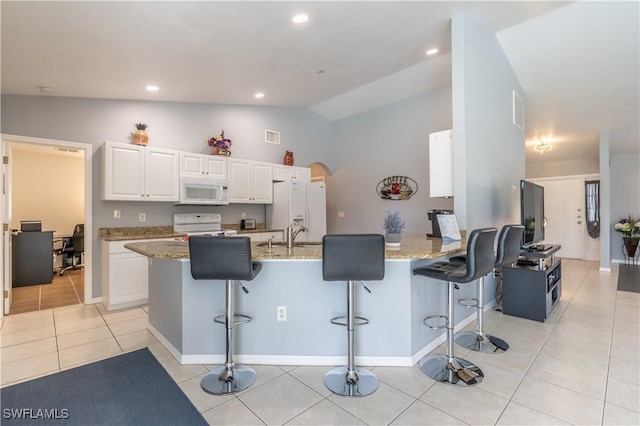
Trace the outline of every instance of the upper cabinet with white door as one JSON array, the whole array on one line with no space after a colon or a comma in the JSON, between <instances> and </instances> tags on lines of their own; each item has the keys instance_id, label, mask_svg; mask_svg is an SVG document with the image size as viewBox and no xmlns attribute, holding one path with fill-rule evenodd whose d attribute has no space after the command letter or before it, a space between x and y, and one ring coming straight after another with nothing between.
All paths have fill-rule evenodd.
<instances>
[{"instance_id":1,"label":"upper cabinet with white door","mask_svg":"<svg viewBox=\"0 0 640 426\"><path fill-rule=\"evenodd\" d=\"M298 181L311 182L311 169L307 167L290 166L286 165L274 164L273 167L273 181Z\"/></svg>"},{"instance_id":2,"label":"upper cabinet with white door","mask_svg":"<svg viewBox=\"0 0 640 426\"><path fill-rule=\"evenodd\" d=\"M102 200L124 200L178 202L179 197L179 152L173 150L128 144L105 142L103 146L103 177Z\"/></svg>"},{"instance_id":3,"label":"upper cabinet with white door","mask_svg":"<svg viewBox=\"0 0 640 426\"><path fill-rule=\"evenodd\" d=\"M228 158L229 201L231 203L268 204L273 203L272 167L271 163L262 162L233 158Z\"/></svg>"},{"instance_id":4,"label":"upper cabinet with white door","mask_svg":"<svg viewBox=\"0 0 640 426\"><path fill-rule=\"evenodd\" d=\"M430 189L430 197L453 197L453 140L452 129L442 131L429 134L429 167Z\"/></svg>"},{"instance_id":5,"label":"upper cabinet with white door","mask_svg":"<svg viewBox=\"0 0 640 426\"><path fill-rule=\"evenodd\" d=\"M223 180L227 180L227 157L184 152L180 152L180 178L210 178Z\"/></svg>"}]
</instances>

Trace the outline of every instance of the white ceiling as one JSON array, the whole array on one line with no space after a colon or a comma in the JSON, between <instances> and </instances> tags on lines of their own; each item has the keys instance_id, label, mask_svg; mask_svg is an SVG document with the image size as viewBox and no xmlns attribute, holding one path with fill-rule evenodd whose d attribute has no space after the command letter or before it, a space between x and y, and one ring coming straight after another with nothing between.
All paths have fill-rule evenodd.
<instances>
[{"instance_id":1,"label":"white ceiling","mask_svg":"<svg viewBox=\"0 0 640 426\"><path fill-rule=\"evenodd\" d=\"M56 96L308 107L328 118L334 120L450 84L450 16L462 9L495 31L526 93L527 143L541 137L554 137L554 149L534 159L556 160L598 155L598 130L610 128L613 153L639 152L639 2L532 2L434 1L347 2L333 1L305 2L178 1L174 2L1 2L2 69L2 94L42 95L40 85L55 88L48 96ZM311 17L305 25L293 25L291 16L303 10ZM434 46L440 49L439 55L427 58L424 51ZM148 84L157 84L161 91L148 94L143 88ZM257 90L266 93L263 99L252 98Z\"/></svg>"}]
</instances>

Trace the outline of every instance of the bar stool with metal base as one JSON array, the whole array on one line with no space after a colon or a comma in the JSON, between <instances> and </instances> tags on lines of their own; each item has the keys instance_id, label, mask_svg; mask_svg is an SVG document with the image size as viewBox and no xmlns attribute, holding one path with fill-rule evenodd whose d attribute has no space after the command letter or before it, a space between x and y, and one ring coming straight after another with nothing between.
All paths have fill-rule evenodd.
<instances>
[{"instance_id":1,"label":"bar stool with metal base","mask_svg":"<svg viewBox=\"0 0 640 426\"><path fill-rule=\"evenodd\" d=\"M458 301L465 306L470 307L475 307L477 311L476 327L476 331L467 331L456 333L455 338L456 343L468 349L484 353L501 353L507 351L509 347L507 342L499 338L484 332L484 322L483 318L484 308L484 276L479 278L477 288L477 298L473 299L462 299ZM494 267L500 269L504 266L512 264L518 260L519 256L522 236L524 229L523 225L506 225L502 228L498 238L497 256ZM462 256L449 259L453 262L460 261L464 262L466 257Z\"/></svg>"},{"instance_id":2,"label":"bar stool with metal base","mask_svg":"<svg viewBox=\"0 0 640 426\"><path fill-rule=\"evenodd\" d=\"M235 365L233 353L233 326L251 321L251 317L234 313L234 306L235 284L237 280L249 281L254 279L261 270L261 264L252 260L250 238L243 237L190 236L189 240L190 260L192 277L196 280L225 280L226 284L225 309L225 314L214 318L215 323L224 324L226 329L226 360L224 365L214 369L205 375L201 381L201 387L206 391L213 394L230 394L247 388L256 380L256 372L250 367L243 365ZM247 289L242 285L243 290L248 293Z\"/></svg>"},{"instance_id":3,"label":"bar stool with metal base","mask_svg":"<svg viewBox=\"0 0 640 426\"><path fill-rule=\"evenodd\" d=\"M454 310L454 295L456 283L466 283L474 281L490 272L494 268L495 258L493 247L497 229L493 228L476 229L470 233L467 244L466 264L443 262L413 269L413 274L448 282L447 310L447 315L435 315L427 316L423 322L432 329L446 328L447 332L446 337L447 348L446 355L436 354L427 355L420 360L419 366L423 373L435 380L449 384L465 386L480 383L484 376L480 368L465 359L455 357L454 350L454 329L455 325ZM445 318L445 325L431 326L428 321L436 318Z\"/></svg>"},{"instance_id":4,"label":"bar stool with metal base","mask_svg":"<svg viewBox=\"0 0 640 426\"><path fill-rule=\"evenodd\" d=\"M385 271L384 266L385 255L384 246L384 236L377 234L356 234L344 235L326 235L323 239L323 280L328 281L347 281L347 315L331 319L331 323L339 325L347 325L347 366L338 367L327 372L324 378L324 382L328 389L337 395L359 397L371 394L378 388L379 380L371 371L355 366L355 326L369 323L367 319L355 316L355 281L383 280Z\"/></svg>"}]
</instances>

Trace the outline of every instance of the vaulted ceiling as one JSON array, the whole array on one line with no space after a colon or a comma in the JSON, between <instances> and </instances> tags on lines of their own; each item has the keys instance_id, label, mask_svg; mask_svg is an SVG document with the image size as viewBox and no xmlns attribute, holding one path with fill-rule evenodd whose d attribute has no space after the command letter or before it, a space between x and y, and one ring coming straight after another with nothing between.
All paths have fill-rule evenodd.
<instances>
[{"instance_id":1,"label":"vaulted ceiling","mask_svg":"<svg viewBox=\"0 0 640 426\"><path fill-rule=\"evenodd\" d=\"M544 158L558 160L598 154L598 131L610 130L613 153L638 152L640 144L639 125L639 2L530 2L436 1L343 2L337 1L299 2L243 1L107 2L1 2L2 69L2 94L11 94L308 107L333 120L451 84L450 42L450 17L462 9L495 32L526 93L527 145L542 138L552 138L555 146ZM295 25L290 18L301 11L309 15L307 23ZM144 91L147 84L159 85L159 91L151 93ZM438 54L426 57L426 49L439 48ZM256 91L266 94L262 99L253 98Z\"/></svg>"}]
</instances>

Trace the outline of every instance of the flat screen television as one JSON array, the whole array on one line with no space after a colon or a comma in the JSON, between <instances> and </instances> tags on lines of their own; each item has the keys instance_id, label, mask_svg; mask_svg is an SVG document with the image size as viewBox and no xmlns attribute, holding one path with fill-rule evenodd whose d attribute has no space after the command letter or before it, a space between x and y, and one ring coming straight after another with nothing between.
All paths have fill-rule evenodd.
<instances>
[{"instance_id":1,"label":"flat screen television","mask_svg":"<svg viewBox=\"0 0 640 426\"><path fill-rule=\"evenodd\" d=\"M522 248L533 248L543 242L545 236L544 223L545 214L544 213L544 187L525 180L521 180L520 185L521 224L525 227L522 239Z\"/></svg>"}]
</instances>

